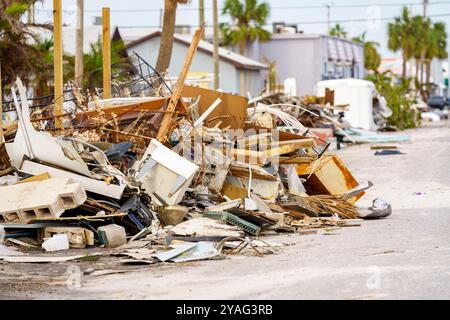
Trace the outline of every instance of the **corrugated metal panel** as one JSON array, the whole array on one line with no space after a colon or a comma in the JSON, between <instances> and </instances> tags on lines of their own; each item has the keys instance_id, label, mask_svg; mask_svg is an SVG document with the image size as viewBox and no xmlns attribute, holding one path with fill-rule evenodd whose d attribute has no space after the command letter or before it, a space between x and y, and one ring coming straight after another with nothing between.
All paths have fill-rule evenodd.
<instances>
[{"instance_id":1,"label":"corrugated metal panel","mask_svg":"<svg viewBox=\"0 0 450 320\"><path fill-rule=\"evenodd\" d=\"M337 48L339 59L339 60L343 61L347 59L343 41L336 41L337 43Z\"/></svg>"},{"instance_id":2,"label":"corrugated metal panel","mask_svg":"<svg viewBox=\"0 0 450 320\"><path fill-rule=\"evenodd\" d=\"M353 53L354 57L356 62L362 62L362 60L360 54L360 47L358 45L354 44L352 45Z\"/></svg>"},{"instance_id":3,"label":"corrugated metal panel","mask_svg":"<svg viewBox=\"0 0 450 320\"><path fill-rule=\"evenodd\" d=\"M337 50L336 43L334 39L328 39L327 43L328 49L328 55L329 59L334 60L339 60L339 58Z\"/></svg>"},{"instance_id":4,"label":"corrugated metal panel","mask_svg":"<svg viewBox=\"0 0 450 320\"><path fill-rule=\"evenodd\" d=\"M352 61L354 58L353 50L352 48L352 44L348 43L350 42L345 42L345 48L347 59L347 61L352 62Z\"/></svg>"}]
</instances>

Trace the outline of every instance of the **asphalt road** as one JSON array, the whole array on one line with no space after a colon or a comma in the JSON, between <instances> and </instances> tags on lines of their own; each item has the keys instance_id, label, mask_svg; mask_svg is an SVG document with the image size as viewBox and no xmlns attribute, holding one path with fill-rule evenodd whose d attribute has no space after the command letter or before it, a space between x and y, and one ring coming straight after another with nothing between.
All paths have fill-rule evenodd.
<instances>
[{"instance_id":1,"label":"asphalt road","mask_svg":"<svg viewBox=\"0 0 450 320\"><path fill-rule=\"evenodd\" d=\"M361 227L343 228L327 234L323 230L315 235L286 234L271 237L269 241L293 244L282 248L280 254L261 257L249 256L237 256L227 259L154 267L142 271L102 276L82 276L81 288L73 290L55 286L44 286L18 294L12 286L9 292L3 291L3 295L37 298L72 299L89 298L138 299L450 299L450 126L447 121L431 127L411 130L402 133L410 134L412 142L397 144L403 155L376 156L368 145L353 146L338 152L356 178L361 181L370 180L375 184L358 204L365 205L378 196L392 203L393 215L387 219L363 222ZM38 269L45 270L43 265Z\"/></svg>"}]
</instances>

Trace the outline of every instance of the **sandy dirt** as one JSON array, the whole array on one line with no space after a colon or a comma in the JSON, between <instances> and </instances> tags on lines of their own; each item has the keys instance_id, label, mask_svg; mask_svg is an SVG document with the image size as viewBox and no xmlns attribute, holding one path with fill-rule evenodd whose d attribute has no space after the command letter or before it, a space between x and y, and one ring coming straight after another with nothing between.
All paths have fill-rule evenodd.
<instances>
[{"instance_id":1,"label":"sandy dirt","mask_svg":"<svg viewBox=\"0 0 450 320\"><path fill-rule=\"evenodd\" d=\"M117 268L112 258L102 258L95 262L88 261L53 264L8 264L0 261L0 299L28 298L33 299L49 298L54 299L450 299L450 125L447 121L431 126L402 132L411 135L411 143L397 143L402 155L375 156L369 145L352 146L338 152L358 181L372 181L374 185L357 205L369 204L378 195L392 204L393 214L388 219L369 221L364 221L360 227L342 228L332 232L320 231L315 235L282 234L269 237L271 242L293 244L280 249L280 254L261 257L251 256L233 256L225 259L177 264L125 267L134 270L124 273L105 275L82 275L87 270ZM81 287L73 286L73 270L80 270L77 274Z\"/></svg>"}]
</instances>

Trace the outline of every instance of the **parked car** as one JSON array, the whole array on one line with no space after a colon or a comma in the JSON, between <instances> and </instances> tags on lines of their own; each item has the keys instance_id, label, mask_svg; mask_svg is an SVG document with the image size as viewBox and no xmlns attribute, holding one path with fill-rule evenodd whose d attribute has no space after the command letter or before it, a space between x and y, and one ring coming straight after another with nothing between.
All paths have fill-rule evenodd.
<instances>
[{"instance_id":1,"label":"parked car","mask_svg":"<svg viewBox=\"0 0 450 320\"><path fill-rule=\"evenodd\" d=\"M430 95L430 96L427 103L430 108L437 108L441 110L445 109L444 108L449 106L449 101L448 103L447 99L442 96L434 95Z\"/></svg>"}]
</instances>

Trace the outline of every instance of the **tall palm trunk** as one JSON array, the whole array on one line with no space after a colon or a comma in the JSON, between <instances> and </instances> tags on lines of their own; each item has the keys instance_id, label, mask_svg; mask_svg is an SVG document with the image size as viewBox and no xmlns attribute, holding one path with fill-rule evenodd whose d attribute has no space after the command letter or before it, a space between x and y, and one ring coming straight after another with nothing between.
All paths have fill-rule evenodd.
<instances>
[{"instance_id":1,"label":"tall palm trunk","mask_svg":"<svg viewBox=\"0 0 450 320\"><path fill-rule=\"evenodd\" d=\"M402 78L405 79L406 79L406 67L407 59L405 54L403 54L402 59L403 59L402 62Z\"/></svg>"},{"instance_id":2,"label":"tall palm trunk","mask_svg":"<svg viewBox=\"0 0 450 320\"><path fill-rule=\"evenodd\" d=\"M160 47L157 61L156 65L156 69L158 72L162 72L166 71L170 64L171 56L172 54L176 15L177 0L164 0L164 10L163 25L162 30Z\"/></svg>"},{"instance_id":3,"label":"tall palm trunk","mask_svg":"<svg viewBox=\"0 0 450 320\"><path fill-rule=\"evenodd\" d=\"M430 81L431 79L431 59L427 59L426 62L426 77L427 91L430 95L431 85Z\"/></svg>"},{"instance_id":4,"label":"tall palm trunk","mask_svg":"<svg viewBox=\"0 0 450 320\"><path fill-rule=\"evenodd\" d=\"M244 38L240 40L239 45L239 51L241 55L245 55L246 51L246 46L247 42L245 38Z\"/></svg>"},{"instance_id":5,"label":"tall palm trunk","mask_svg":"<svg viewBox=\"0 0 450 320\"><path fill-rule=\"evenodd\" d=\"M423 59L421 59L420 68L420 85L422 86L424 83L424 71L425 67Z\"/></svg>"},{"instance_id":6,"label":"tall palm trunk","mask_svg":"<svg viewBox=\"0 0 450 320\"><path fill-rule=\"evenodd\" d=\"M420 86L419 77L419 60L417 57L415 60L415 68L416 68L415 72L416 82L419 83L419 87ZM417 87L416 89L418 89Z\"/></svg>"}]
</instances>

